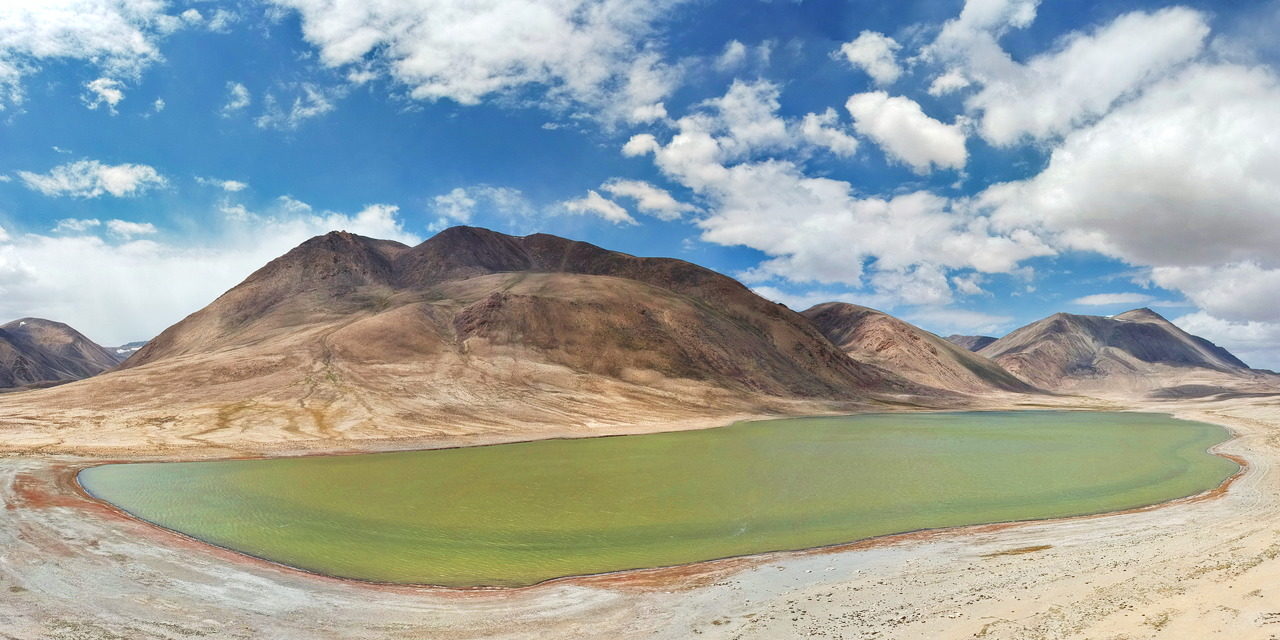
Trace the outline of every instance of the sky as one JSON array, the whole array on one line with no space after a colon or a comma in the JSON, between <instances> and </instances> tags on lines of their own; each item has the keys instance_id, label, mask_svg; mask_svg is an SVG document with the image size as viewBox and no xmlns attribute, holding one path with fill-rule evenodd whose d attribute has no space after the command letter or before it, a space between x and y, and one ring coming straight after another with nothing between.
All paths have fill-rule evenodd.
<instances>
[{"instance_id":1,"label":"sky","mask_svg":"<svg viewBox=\"0 0 1280 640\"><path fill-rule=\"evenodd\" d=\"M1109 315L1145 305L1257 366L1280 369L1280 41L1280 1L1051 0L366 0L6 0L0 3L0 321L27 316L60 319L107 346L151 338L309 237L337 229L414 244L449 226L466 223L513 234L552 233L639 255L683 258L736 277L762 295L800 310L818 302L842 299L887 311L939 334L1002 334L1057 311Z\"/></svg>"}]
</instances>

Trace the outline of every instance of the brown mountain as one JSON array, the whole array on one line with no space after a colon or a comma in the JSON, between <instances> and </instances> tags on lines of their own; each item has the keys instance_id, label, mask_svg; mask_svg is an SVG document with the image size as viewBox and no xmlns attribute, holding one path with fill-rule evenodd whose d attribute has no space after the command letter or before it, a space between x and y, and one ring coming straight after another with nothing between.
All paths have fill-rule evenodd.
<instances>
[{"instance_id":1,"label":"brown mountain","mask_svg":"<svg viewBox=\"0 0 1280 640\"><path fill-rule=\"evenodd\" d=\"M1230 385L1267 381L1265 375L1255 371L1224 349L1202 338L1187 333L1150 309L1142 308L1111 317L1059 313L1021 328L981 349L978 353L990 358L1018 376L1042 388L1058 390L1087 390L1124 392L1167 389L1188 385Z\"/></svg>"},{"instance_id":2,"label":"brown mountain","mask_svg":"<svg viewBox=\"0 0 1280 640\"><path fill-rule=\"evenodd\" d=\"M969 351L976 352L997 340L997 338L989 336L970 336L953 334L944 338L948 341Z\"/></svg>"},{"instance_id":3,"label":"brown mountain","mask_svg":"<svg viewBox=\"0 0 1280 640\"><path fill-rule=\"evenodd\" d=\"M838 410L868 403L919 401L948 394L915 384L874 365L851 360L800 315L756 295L735 280L681 260L636 257L549 235L514 236L457 226L415 247L338 232L312 239L270 263L207 306L155 337L112 374L40 393L45 406L114 408L107 429L122 438L186 439L201 443L366 438L452 438L472 442L529 435L588 434L596 425L682 424L715 416L790 411ZM143 401L132 391L148 389Z\"/></svg>"},{"instance_id":4,"label":"brown mountain","mask_svg":"<svg viewBox=\"0 0 1280 640\"><path fill-rule=\"evenodd\" d=\"M22 318L0 326L0 388L13 388L83 379L100 373L116 365L118 361L111 353L66 324L37 318Z\"/></svg>"},{"instance_id":5,"label":"brown mountain","mask_svg":"<svg viewBox=\"0 0 1280 640\"><path fill-rule=\"evenodd\" d=\"M980 393L996 391L1033 392L1037 390L991 361L920 328L876 310L848 303L830 302L812 307L802 313L829 339L855 360L873 363L920 384L963 393Z\"/></svg>"}]
</instances>

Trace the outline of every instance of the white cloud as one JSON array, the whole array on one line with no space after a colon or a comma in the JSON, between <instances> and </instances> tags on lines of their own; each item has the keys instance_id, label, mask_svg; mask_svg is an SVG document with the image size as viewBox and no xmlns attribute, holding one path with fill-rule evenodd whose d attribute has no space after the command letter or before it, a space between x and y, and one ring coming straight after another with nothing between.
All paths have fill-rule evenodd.
<instances>
[{"instance_id":1,"label":"white cloud","mask_svg":"<svg viewBox=\"0 0 1280 640\"><path fill-rule=\"evenodd\" d=\"M1135 12L1122 16L1092 34L1074 34L1064 39L1058 50L1032 58L1025 64L1000 64L991 69L976 67L969 71L984 85L965 105L981 115L979 129L985 139L997 145L1010 145L1025 136L1039 139L1068 132L1081 123L1105 113L1121 98L1165 75L1179 64L1197 56L1209 31L1204 15L1186 8L1175 7L1153 13Z\"/></svg>"},{"instance_id":2,"label":"white cloud","mask_svg":"<svg viewBox=\"0 0 1280 640\"><path fill-rule=\"evenodd\" d=\"M1280 370L1280 323L1274 322L1246 321L1241 322L1224 320L1202 310L1173 319L1173 323L1188 332L1206 339L1226 349L1251 366L1276 370Z\"/></svg>"},{"instance_id":3,"label":"white cloud","mask_svg":"<svg viewBox=\"0 0 1280 640\"><path fill-rule=\"evenodd\" d=\"M951 69L935 78L928 88L927 93L933 96L940 96L952 93L963 89L971 85L971 81L958 69Z\"/></svg>"},{"instance_id":4,"label":"white cloud","mask_svg":"<svg viewBox=\"0 0 1280 640\"><path fill-rule=\"evenodd\" d=\"M27 234L0 241L0 317L43 316L67 322L101 343L111 344L149 338L206 304L257 269L308 238L334 230L345 230L364 235L415 244L421 239L403 230L395 205L373 204L352 215L329 211L316 212L313 207L279 204L266 212L249 212L241 219L206 217L208 226L190 240L170 241L159 239L131 240L114 236L83 235L67 236Z\"/></svg>"},{"instance_id":5,"label":"white cloud","mask_svg":"<svg viewBox=\"0 0 1280 640\"><path fill-rule=\"evenodd\" d=\"M69 218L58 221L52 231L61 234L84 234L105 227L108 232L117 237L129 240L135 236L156 234L159 230L151 223L139 223L115 219L109 220L104 223L98 219L81 219Z\"/></svg>"},{"instance_id":6,"label":"white cloud","mask_svg":"<svg viewBox=\"0 0 1280 640\"><path fill-rule=\"evenodd\" d=\"M863 69L877 84L884 85L892 84L900 77L902 70L895 59L896 53L901 47L894 39L881 33L864 30L852 41L842 44L839 51L851 65Z\"/></svg>"},{"instance_id":7,"label":"white cloud","mask_svg":"<svg viewBox=\"0 0 1280 640\"><path fill-rule=\"evenodd\" d=\"M728 152L738 156L744 156L754 152L781 149L791 146L794 141L787 129L787 122L775 114L779 108L779 91L776 85L767 81L745 82L736 79L723 96L705 101L702 106L716 110L718 118L712 123L728 135L720 143Z\"/></svg>"},{"instance_id":8,"label":"white cloud","mask_svg":"<svg viewBox=\"0 0 1280 640\"><path fill-rule=\"evenodd\" d=\"M236 13L225 9L218 8L209 19L207 25L209 31L220 33L225 33L229 31L230 26L239 20L240 16Z\"/></svg>"},{"instance_id":9,"label":"white cloud","mask_svg":"<svg viewBox=\"0 0 1280 640\"><path fill-rule=\"evenodd\" d=\"M698 207L678 201L668 191L643 181L619 179L615 178L601 185L602 190L616 197L630 198L635 201L637 209L665 221L670 221L680 219L684 213L696 211Z\"/></svg>"},{"instance_id":10,"label":"white cloud","mask_svg":"<svg viewBox=\"0 0 1280 640\"><path fill-rule=\"evenodd\" d=\"M48 174L38 174L26 171L16 172L27 187L49 196L68 196L86 198L94 198L107 194L117 197L127 197L139 195L155 188L164 186L167 181L151 166L136 164L107 165L94 160L80 160L54 167Z\"/></svg>"},{"instance_id":11,"label":"white cloud","mask_svg":"<svg viewBox=\"0 0 1280 640\"><path fill-rule=\"evenodd\" d=\"M472 214L477 203L476 199L464 188L458 187L445 194L439 195L433 199L435 211L440 215L443 220L465 223L470 221Z\"/></svg>"},{"instance_id":12,"label":"white cloud","mask_svg":"<svg viewBox=\"0 0 1280 640\"><path fill-rule=\"evenodd\" d=\"M720 55L715 61L714 65L717 70L726 71L731 70L741 65L745 60L747 56L747 47L741 42L735 39L728 42Z\"/></svg>"},{"instance_id":13,"label":"white cloud","mask_svg":"<svg viewBox=\"0 0 1280 640\"><path fill-rule=\"evenodd\" d=\"M983 193L979 202L993 209L996 222L1008 226L1040 225L1059 235L1058 243L1069 248L1095 250L1140 266L1207 266L1252 261L1267 269L1280 266L1280 183L1273 178L1280 173L1280 115L1280 83L1269 69L1219 65L1196 65L1153 86L1092 125L1070 133L1052 153L1046 168L1031 179L992 186Z\"/></svg>"},{"instance_id":14,"label":"white cloud","mask_svg":"<svg viewBox=\"0 0 1280 640\"><path fill-rule=\"evenodd\" d=\"M457 187L444 194L433 197L433 209L439 217L431 226L432 231L442 229L452 224L465 224L471 222L474 213L479 206L487 214L503 216L509 220L531 217L535 212L535 208L519 189L482 184L466 187Z\"/></svg>"},{"instance_id":15,"label":"white cloud","mask_svg":"<svg viewBox=\"0 0 1280 640\"><path fill-rule=\"evenodd\" d=\"M228 96L226 101L220 110L223 117L229 117L233 114L247 107L251 104L252 100L251 94L245 85L237 82L227 82L227 89Z\"/></svg>"},{"instance_id":16,"label":"white cloud","mask_svg":"<svg viewBox=\"0 0 1280 640\"><path fill-rule=\"evenodd\" d=\"M195 179L198 184L209 186L213 186L228 192L238 192L246 189L249 185L245 182L234 180L226 180L214 178L196 177Z\"/></svg>"},{"instance_id":17,"label":"white cloud","mask_svg":"<svg viewBox=\"0 0 1280 640\"><path fill-rule=\"evenodd\" d=\"M877 142L891 158L902 161L917 173L928 173L933 167L962 169L967 161L964 133L959 126L945 124L924 114L919 104L909 98L898 96L890 97L886 92L871 92L852 95L845 106L853 117L855 130Z\"/></svg>"},{"instance_id":18,"label":"white cloud","mask_svg":"<svg viewBox=\"0 0 1280 640\"><path fill-rule=\"evenodd\" d=\"M632 156L653 153L655 165L667 177L695 192L706 204L706 214L697 220L703 240L727 246L745 246L764 252L769 258L741 276L757 284L776 278L798 283L813 282L871 288L884 304L940 304L951 299L953 289L947 275L955 269L986 273L1013 272L1027 258L1055 253L1027 229L993 230L989 220L973 207L953 207L948 200L926 192L903 193L892 197L860 197L849 182L807 175L796 161L775 156L791 147L776 148L773 135L742 135L743 126L730 126L715 108L678 119L675 133L664 144L651 134L634 135L622 150ZM751 108L756 123L777 117ZM748 132L777 131L772 127L749 127ZM770 144L746 144L743 140L770 140ZM752 95L773 95L757 90Z\"/></svg>"},{"instance_id":19,"label":"white cloud","mask_svg":"<svg viewBox=\"0 0 1280 640\"><path fill-rule=\"evenodd\" d=\"M78 219L70 218L68 219L62 219L58 221L52 231L58 233L64 233L68 232L77 233L81 233L101 226L101 221L97 219Z\"/></svg>"},{"instance_id":20,"label":"white cloud","mask_svg":"<svg viewBox=\"0 0 1280 640\"><path fill-rule=\"evenodd\" d=\"M90 93L82 96L82 100L89 109L95 110L104 104L112 115L116 115L116 106L124 97L123 84L117 80L101 77L86 83L85 87Z\"/></svg>"},{"instance_id":21,"label":"white cloud","mask_svg":"<svg viewBox=\"0 0 1280 640\"><path fill-rule=\"evenodd\" d=\"M1088 295L1072 300L1073 304L1089 306L1102 306L1146 304L1156 299L1153 296L1146 294L1130 292L1131 293L1104 293Z\"/></svg>"},{"instance_id":22,"label":"white cloud","mask_svg":"<svg viewBox=\"0 0 1280 640\"><path fill-rule=\"evenodd\" d=\"M837 112L833 109L829 108L821 114L810 113L803 117L800 127L800 132L804 139L813 145L826 148L836 155L843 157L853 156L858 147L858 140L839 128Z\"/></svg>"},{"instance_id":23,"label":"white cloud","mask_svg":"<svg viewBox=\"0 0 1280 640\"><path fill-rule=\"evenodd\" d=\"M114 235L125 239L129 239L139 235L149 235L157 233L157 228L151 223L141 223L114 219L106 222L106 226L109 232Z\"/></svg>"},{"instance_id":24,"label":"white cloud","mask_svg":"<svg viewBox=\"0 0 1280 640\"><path fill-rule=\"evenodd\" d=\"M965 295L991 295L987 291L982 288L984 277L982 273L970 273L972 274L952 275L951 282L956 290Z\"/></svg>"},{"instance_id":25,"label":"white cloud","mask_svg":"<svg viewBox=\"0 0 1280 640\"><path fill-rule=\"evenodd\" d=\"M1244 321L1280 322L1280 307L1275 303L1280 297L1280 269L1262 267L1256 261L1207 266L1162 266L1151 269L1151 281L1162 287L1181 291L1200 309L1225 320Z\"/></svg>"},{"instance_id":26,"label":"white cloud","mask_svg":"<svg viewBox=\"0 0 1280 640\"><path fill-rule=\"evenodd\" d=\"M633 157L650 153L658 149L660 145L653 134L643 133L632 136L622 148L622 154L628 157Z\"/></svg>"},{"instance_id":27,"label":"white cloud","mask_svg":"<svg viewBox=\"0 0 1280 640\"><path fill-rule=\"evenodd\" d=\"M42 0L38 2L0 2L0 109L23 101L22 78L36 72L49 61L83 61L105 76L116 78L137 78L146 67L162 59L158 46L159 40L166 34L181 26L181 18L165 13L166 3L159 0Z\"/></svg>"},{"instance_id":28,"label":"white cloud","mask_svg":"<svg viewBox=\"0 0 1280 640\"><path fill-rule=\"evenodd\" d=\"M607 120L631 120L639 109L661 102L675 84L677 70L663 63L647 44L659 22L684 0L559 0L551 3L522 0L411 0L403 2L346 2L339 0L272 0L277 5L299 11L304 38L319 49L321 63L334 68L373 63L377 70L408 86L411 97L432 101L446 98L465 105L476 104L488 96L537 86L547 93L543 104L580 104L601 112Z\"/></svg>"},{"instance_id":29,"label":"white cloud","mask_svg":"<svg viewBox=\"0 0 1280 640\"><path fill-rule=\"evenodd\" d=\"M588 190L588 194L584 198L562 202L563 208L571 213L593 215L615 224L625 224L634 225L639 223L620 205L602 196L594 190Z\"/></svg>"},{"instance_id":30,"label":"white cloud","mask_svg":"<svg viewBox=\"0 0 1280 640\"><path fill-rule=\"evenodd\" d=\"M340 97L341 90L333 88L324 88L311 83L302 83L299 87L300 93L296 95L288 108L281 107L274 95L267 95L265 102L265 112L254 121L259 128L271 128L283 130L295 130L305 121L329 113L335 109L334 100Z\"/></svg>"}]
</instances>

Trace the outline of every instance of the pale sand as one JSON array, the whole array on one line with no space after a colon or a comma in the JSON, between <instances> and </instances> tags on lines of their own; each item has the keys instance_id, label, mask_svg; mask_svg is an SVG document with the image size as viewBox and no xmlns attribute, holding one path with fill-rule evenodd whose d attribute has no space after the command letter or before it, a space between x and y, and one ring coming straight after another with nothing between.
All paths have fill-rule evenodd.
<instances>
[{"instance_id":1,"label":"pale sand","mask_svg":"<svg viewBox=\"0 0 1280 640\"><path fill-rule=\"evenodd\" d=\"M1219 495L1130 513L1050 522L969 528L886 539L838 550L787 554L601 579L564 581L517 591L467 593L369 586L307 575L192 542L118 515L77 495L58 468L85 463L84 458L11 456L0 459L0 615L0 638L609 638L1211 638L1280 638L1280 476L1272 472L1280 455L1280 398L1254 398L1221 402L1160 403L1133 407L1223 424L1240 435L1221 449L1249 461L1247 471ZM1001 553L1044 546L1049 548L1014 554Z\"/></svg>"}]
</instances>

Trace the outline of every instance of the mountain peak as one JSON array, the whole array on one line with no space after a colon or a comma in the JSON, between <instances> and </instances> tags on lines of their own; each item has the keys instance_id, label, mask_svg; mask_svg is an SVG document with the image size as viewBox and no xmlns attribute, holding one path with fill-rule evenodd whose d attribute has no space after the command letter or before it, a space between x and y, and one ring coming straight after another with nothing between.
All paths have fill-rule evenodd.
<instances>
[{"instance_id":1,"label":"mountain peak","mask_svg":"<svg viewBox=\"0 0 1280 640\"><path fill-rule=\"evenodd\" d=\"M1023 327L984 347L980 352L1015 374L1043 388L1058 390L1082 388L1148 388L1208 374L1237 377L1247 370L1247 365L1225 350L1201 338L1188 334L1149 308L1139 308L1111 317L1059 313Z\"/></svg>"},{"instance_id":2,"label":"mountain peak","mask_svg":"<svg viewBox=\"0 0 1280 640\"><path fill-rule=\"evenodd\" d=\"M1114 316L1116 319L1130 321L1157 321L1168 322L1166 318L1155 312L1151 309L1146 307L1142 307L1125 312Z\"/></svg>"}]
</instances>

